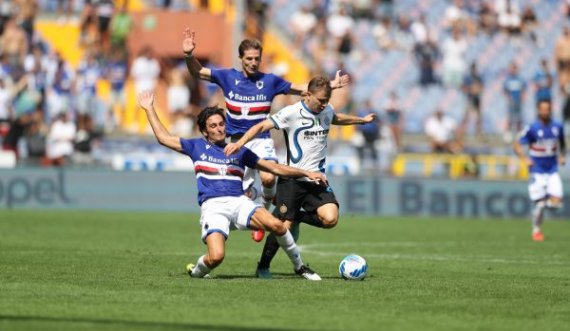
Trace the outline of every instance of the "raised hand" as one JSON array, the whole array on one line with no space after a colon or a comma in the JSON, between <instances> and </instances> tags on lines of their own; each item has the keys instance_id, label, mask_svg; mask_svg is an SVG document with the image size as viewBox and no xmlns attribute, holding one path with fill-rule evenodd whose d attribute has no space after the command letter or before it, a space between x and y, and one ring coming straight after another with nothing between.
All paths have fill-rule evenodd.
<instances>
[{"instance_id":1,"label":"raised hand","mask_svg":"<svg viewBox=\"0 0 570 331\"><path fill-rule=\"evenodd\" d=\"M153 107L154 99L154 93L150 91L144 91L140 93L137 96L139 104L143 109L149 109Z\"/></svg>"},{"instance_id":2,"label":"raised hand","mask_svg":"<svg viewBox=\"0 0 570 331\"><path fill-rule=\"evenodd\" d=\"M182 44L183 52L187 54L191 54L194 50L196 46L195 39L195 32L189 28L184 29L184 38Z\"/></svg>"},{"instance_id":3,"label":"raised hand","mask_svg":"<svg viewBox=\"0 0 570 331\"><path fill-rule=\"evenodd\" d=\"M376 120L377 119L377 115L373 113L371 113L362 118L365 122L366 123L370 123Z\"/></svg>"},{"instance_id":4,"label":"raised hand","mask_svg":"<svg viewBox=\"0 0 570 331\"><path fill-rule=\"evenodd\" d=\"M237 153L240 150L242 146L237 143L230 143L226 145L224 149L224 154L227 156Z\"/></svg>"},{"instance_id":5,"label":"raised hand","mask_svg":"<svg viewBox=\"0 0 570 331\"><path fill-rule=\"evenodd\" d=\"M341 77L341 70L338 70L336 73L335 78L332 82L331 80L331 86L333 89L340 88L341 88L350 84L350 76L347 74L343 74Z\"/></svg>"}]
</instances>

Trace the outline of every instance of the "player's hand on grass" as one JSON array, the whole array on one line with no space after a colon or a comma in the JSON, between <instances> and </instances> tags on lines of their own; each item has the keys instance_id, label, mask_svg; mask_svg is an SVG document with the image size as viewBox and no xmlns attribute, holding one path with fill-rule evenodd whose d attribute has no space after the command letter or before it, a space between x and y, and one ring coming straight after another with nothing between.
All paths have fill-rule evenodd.
<instances>
[{"instance_id":1,"label":"player's hand on grass","mask_svg":"<svg viewBox=\"0 0 570 331\"><path fill-rule=\"evenodd\" d=\"M191 54L194 50L196 45L195 40L195 32L191 30L189 29L191 28L186 28L184 31L184 37L182 45L184 54Z\"/></svg>"},{"instance_id":2,"label":"player's hand on grass","mask_svg":"<svg viewBox=\"0 0 570 331\"><path fill-rule=\"evenodd\" d=\"M319 172L309 172L308 176L307 176L309 180L317 184L322 185L328 185L328 181L326 177L323 173Z\"/></svg>"},{"instance_id":3,"label":"player's hand on grass","mask_svg":"<svg viewBox=\"0 0 570 331\"><path fill-rule=\"evenodd\" d=\"M240 144L236 143L230 143L226 145L224 149L224 154L227 156L237 153L241 148L242 147Z\"/></svg>"},{"instance_id":4,"label":"player's hand on grass","mask_svg":"<svg viewBox=\"0 0 570 331\"><path fill-rule=\"evenodd\" d=\"M350 82L350 75L346 74L341 75L341 69L336 72L335 78L330 84L333 89L341 88L348 85Z\"/></svg>"},{"instance_id":5,"label":"player's hand on grass","mask_svg":"<svg viewBox=\"0 0 570 331\"><path fill-rule=\"evenodd\" d=\"M141 108L145 109L149 109L153 107L154 99L154 93L150 91L144 91L140 93L139 93L137 97L138 97L138 101Z\"/></svg>"}]
</instances>

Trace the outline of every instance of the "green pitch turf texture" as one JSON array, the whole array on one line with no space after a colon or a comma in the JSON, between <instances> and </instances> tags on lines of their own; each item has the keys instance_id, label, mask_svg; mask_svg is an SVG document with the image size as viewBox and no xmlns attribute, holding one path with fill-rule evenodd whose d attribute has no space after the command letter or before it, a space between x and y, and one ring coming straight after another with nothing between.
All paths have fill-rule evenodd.
<instances>
[{"instance_id":1,"label":"green pitch turf texture","mask_svg":"<svg viewBox=\"0 0 570 331\"><path fill-rule=\"evenodd\" d=\"M252 276L263 244L251 241L248 232L233 232L227 244L227 253L224 264L213 272L213 279L190 279L184 271L186 263L194 261L206 249L199 240L198 215L159 213L120 213L100 212L8 211L0 211L0 330L343 330L570 330L570 222L554 221L545 223L546 242L536 243L530 240L530 223L522 220L469 220L401 219L343 216L337 229L325 230L302 226L300 242L303 248L303 259L324 277L322 282L310 282L292 274L292 266L281 251L273 264L274 280L258 280ZM340 260L349 253L358 253L369 261L369 276L363 281L345 281L339 278L337 269Z\"/></svg>"}]
</instances>

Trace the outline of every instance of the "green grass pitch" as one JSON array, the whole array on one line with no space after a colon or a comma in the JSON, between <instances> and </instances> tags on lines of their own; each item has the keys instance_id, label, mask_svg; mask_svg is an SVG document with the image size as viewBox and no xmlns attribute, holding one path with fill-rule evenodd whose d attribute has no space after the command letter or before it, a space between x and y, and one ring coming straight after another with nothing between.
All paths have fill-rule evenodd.
<instances>
[{"instance_id":1,"label":"green grass pitch","mask_svg":"<svg viewBox=\"0 0 570 331\"><path fill-rule=\"evenodd\" d=\"M311 282L294 275L290 263L281 251L271 267L276 277L272 280L258 280L252 276L263 244L251 242L248 232L233 232L227 243L227 253L224 264L213 272L213 279L190 279L184 271L185 264L193 261L206 250L199 238L198 216L178 213L144 213L13 211L2 210L0 214L0 330L328 330L570 330L570 223L561 221L547 221L544 228L547 240L541 244L530 241L530 221L498 220L448 220L403 218L391 219L344 215L336 229L324 230L302 226L300 242L303 249L303 259L323 277L323 282ZM369 276L363 281L345 281L339 278L337 269L341 258L350 253L358 253L369 262Z\"/></svg>"}]
</instances>

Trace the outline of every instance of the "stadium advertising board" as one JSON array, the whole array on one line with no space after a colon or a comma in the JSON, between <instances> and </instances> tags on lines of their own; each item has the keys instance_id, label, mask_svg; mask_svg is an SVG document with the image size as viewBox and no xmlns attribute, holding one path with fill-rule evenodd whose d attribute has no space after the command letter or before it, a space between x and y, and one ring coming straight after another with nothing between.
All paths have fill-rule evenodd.
<instances>
[{"instance_id":1,"label":"stadium advertising board","mask_svg":"<svg viewBox=\"0 0 570 331\"><path fill-rule=\"evenodd\" d=\"M118 172L103 170L68 170L19 169L0 171L0 208L37 209L81 209L178 211L198 212L196 181L193 175L187 172ZM362 214L388 216L424 216L478 218L526 218L530 214L531 204L528 198L526 182L510 181L505 182L437 179L408 179L362 176L339 176L329 178L341 206L341 213ZM567 219L570 215L570 196L566 192L565 207L553 216ZM570 182L566 182L564 187L570 187Z\"/></svg>"}]
</instances>

